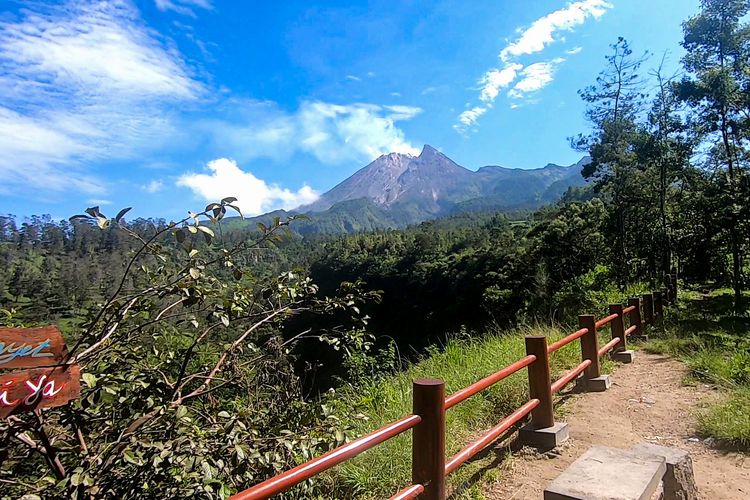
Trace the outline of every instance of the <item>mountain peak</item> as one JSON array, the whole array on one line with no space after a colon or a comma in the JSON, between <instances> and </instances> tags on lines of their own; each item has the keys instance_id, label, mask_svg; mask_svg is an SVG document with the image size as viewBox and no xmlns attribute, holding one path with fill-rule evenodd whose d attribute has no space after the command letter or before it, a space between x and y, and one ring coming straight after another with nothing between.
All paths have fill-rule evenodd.
<instances>
[{"instance_id":1,"label":"mountain peak","mask_svg":"<svg viewBox=\"0 0 750 500\"><path fill-rule=\"evenodd\" d=\"M307 212L322 212L344 201L365 199L386 210L405 210L422 220L445 213L471 200L476 200L479 205L488 207L503 206L533 206L540 199L550 199L554 196L545 194L550 186L558 184L566 188L575 182L571 175L580 176L578 169L570 170L550 165L546 168L525 170L496 167L484 167L475 173L457 164L431 145L425 144L419 156L399 153L391 153L382 155L324 194L312 204L298 208Z\"/></svg>"},{"instance_id":2,"label":"mountain peak","mask_svg":"<svg viewBox=\"0 0 750 500\"><path fill-rule=\"evenodd\" d=\"M441 154L442 155L437 149L427 144L425 144L420 154L419 153L419 158L420 158L437 154Z\"/></svg>"}]
</instances>

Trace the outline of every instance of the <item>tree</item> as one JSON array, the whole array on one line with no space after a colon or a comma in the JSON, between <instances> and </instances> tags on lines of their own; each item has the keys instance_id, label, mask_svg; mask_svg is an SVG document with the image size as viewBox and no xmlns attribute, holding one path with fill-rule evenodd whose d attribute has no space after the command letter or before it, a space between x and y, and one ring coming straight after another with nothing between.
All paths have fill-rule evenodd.
<instances>
[{"instance_id":1,"label":"tree","mask_svg":"<svg viewBox=\"0 0 750 500\"><path fill-rule=\"evenodd\" d=\"M588 105L586 116L593 126L593 132L586 136L580 135L570 141L576 149L588 152L592 161L582 169L583 176L594 181L598 189L610 196L613 209L615 232L614 238L615 254L615 267L622 286L627 282L628 257L626 228L629 175L636 167L636 157L633 146L634 139L638 132L637 120L642 104L642 82L638 72L645 56L635 57L626 39L621 37L611 46L612 52L606 59L606 67L598 76L594 84L580 91L579 95Z\"/></svg>"},{"instance_id":2,"label":"tree","mask_svg":"<svg viewBox=\"0 0 750 500\"><path fill-rule=\"evenodd\" d=\"M743 280L743 247L748 221L741 218L746 201L741 196L745 175L743 166L747 161L747 147L748 93L750 89L748 55L750 48L750 28L742 20L750 10L750 3L746 0L702 0L700 13L683 23L684 38L682 44L687 52L682 62L689 75L682 79L676 86L678 94L693 109L700 132L709 144L707 166L715 168L724 199L722 212L718 214L717 222L722 222L729 239L729 250L732 260L732 286L734 290L734 306L739 311L742 300Z\"/></svg>"},{"instance_id":3,"label":"tree","mask_svg":"<svg viewBox=\"0 0 750 500\"><path fill-rule=\"evenodd\" d=\"M292 220L277 220L232 246L224 246L213 232L234 200L229 197L177 222L135 230L122 219L127 210L110 219L94 207L76 218L106 232L115 230L138 243L123 264L112 294L93 308L78 334L68 340L67 362L81 364L83 384L81 399L63 407L13 416L0 423L3 454L2 478L6 495L15 497L44 491L45 496L85 498L170 498L194 495L218 499L341 443L345 431L325 404L305 402L290 352L300 340L314 338L339 350L342 358L368 350L370 343L359 308L368 297L352 285L343 287L338 297L319 297L317 286L303 274L286 271L271 277L241 264L240 255L265 253ZM333 328L295 328L289 320L302 314L337 315Z\"/></svg>"},{"instance_id":4,"label":"tree","mask_svg":"<svg viewBox=\"0 0 750 500\"><path fill-rule=\"evenodd\" d=\"M648 73L655 79L655 94L645 123L636 141L639 165L643 172L638 187L638 196L634 203L642 205L640 220L639 240L645 251L646 260L652 264L650 270L660 282L671 272L673 265L673 216L671 212L674 207L673 199L676 183L683 179L685 170L690 167L689 163L695 146L695 138L690 132L690 127L683 117L682 104L672 89L676 77L664 75L664 70L667 54L665 53L658 67ZM643 220L659 220L658 225L642 224Z\"/></svg>"}]
</instances>

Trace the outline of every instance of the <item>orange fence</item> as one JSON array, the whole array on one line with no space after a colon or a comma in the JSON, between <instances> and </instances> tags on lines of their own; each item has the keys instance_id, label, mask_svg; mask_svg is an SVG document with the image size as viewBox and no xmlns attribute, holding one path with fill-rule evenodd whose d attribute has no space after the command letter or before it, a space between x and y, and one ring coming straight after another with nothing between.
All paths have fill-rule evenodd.
<instances>
[{"instance_id":1,"label":"orange fence","mask_svg":"<svg viewBox=\"0 0 750 500\"><path fill-rule=\"evenodd\" d=\"M676 278L671 275L667 288L661 291L628 300L628 305L614 304L609 307L609 315L597 321L593 315L579 315L579 330L548 346L546 337L525 337L526 356L477 382L446 397L444 382L436 379L414 380L413 385L413 414L394 422L232 496L230 500L256 500L270 498L379 444L412 429L412 484L392 496L390 500L415 498L444 500L445 496L445 478L531 414L530 425L534 430L554 427L553 395L579 376L583 382L600 377L600 358L611 352L613 356L627 349L628 336L642 334L643 325L652 325L662 321L664 302L673 303L677 293ZM482 435L446 461L445 454L445 415L447 410L524 368L528 370L529 400ZM580 338L582 362L553 383L550 374L550 354ZM610 325L612 339L599 349L597 329Z\"/></svg>"}]
</instances>

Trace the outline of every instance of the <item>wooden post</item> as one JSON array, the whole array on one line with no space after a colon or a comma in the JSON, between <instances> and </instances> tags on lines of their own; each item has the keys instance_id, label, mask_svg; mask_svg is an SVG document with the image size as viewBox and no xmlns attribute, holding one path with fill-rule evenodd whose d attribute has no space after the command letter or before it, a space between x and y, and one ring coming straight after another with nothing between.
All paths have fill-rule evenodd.
<instances>
[{"instance_id":1,"label":"wooden post","mask_svg":"<svg viewBox=\"0 0 750 500\"><path fill-rule=\"evenodd\" d=\"M426 488L420 498L432 500L445 500L445 385L442 380L432 379L418 379L413 382L413 413L420 416L423 420L413 429L412 446L412 484L421 484Z\"/></svg>"},{"instance_id":2,"label":"wooden post","mask_svg":"<svg viewBox=\"0 0 750 500\"><path fill-rule=\"evenodd\" d=\"M535 362L528 366L528 374L530 399L538 399L540 403L532 412L532 416L531 423L533 427L538 429L547 428L554 426L553 399L551 389L551 379L549 362L549 358L547 350L547 340L545 336L525 336L526 354L536 356Z\"/></svg>"},{"instance_id":3,"label":"wooden post","mask_svg":"<svg viewBox=\"0 0 750 500\"><path fill-rule=\"evenodd\" d=\"M610 314L618 314L618 317L610 322L612 338L619 338L620 341L611 352L614 354L627 349L627 341L624 333L623 306L620 304L611 304L609 307Z\"/></svg>"},{"instance_id":4,"label":"wooden post","mask_svg":"<svg viewBox=\"0 0 750 500\"><path fill-rule=\"evenodd\" d=\"M678 276L675 271L671 276L671 284L672 288L673 302L677 302L676 301L678 297Z\"/></svg>"},{"instance_id":5,"label":"wooden post","mask_svg":"<svg viewBox=\"0 0 750 500\"><path fill-rule=\"evenodd\" d=\"M589 380L594 378L601 377L598 350L598 338L594 315L581 315L578 317L579 323L579 328L587 328L588 332L581 337L581 345L582 361L590 360L591 364L584 372L585 379Z\"/></svg>"},{"instance_id":6,"label":"wooden post","mask_svg":"<svg viewBox=\"0 0 750 500\"><path fill-rule=\"evenodd\" d=\"M643 322L648 325L654 325L654 305L653 294L643 294L642 298L643 306Z\"/></svg>"},{"instance_id":7,"label":"wooden post","mask_svg":"<svg viewBox=\"0 0 750 500\"><path fill-rule=\"evenodd\" d=\"M629 322L630 326L636 325L636 329L632 335L637 336L642 335L642 324L640 300L638 297L633 297L628 299L628 306L633 306L636 308L629 314Z\"/></svg>"},{"instance_id":8,"label":"wooden post","mask_svg":"<svg viewBox=\"0 0 750 500\"><path fill-rule=\"evenodd\" d=\"M653 291L654 312L654 316L657 323L660 324L663 322L664 308L664 291Z\"/></svg>"}]
</instances>

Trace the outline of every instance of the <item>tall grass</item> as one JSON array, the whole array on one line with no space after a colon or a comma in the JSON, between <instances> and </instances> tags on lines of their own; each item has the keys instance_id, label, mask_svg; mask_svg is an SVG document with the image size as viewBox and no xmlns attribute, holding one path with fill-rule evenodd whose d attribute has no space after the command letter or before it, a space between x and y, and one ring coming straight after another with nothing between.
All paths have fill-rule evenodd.
<instances>
[{"instance_id":1,"label":"tall grass","mask_svg":"<svg viewBox=\"0 0 750 500\"><path fill-rule=\"evenodd\" d=\"M724 444L747 449L750 445L750 310L739 314L732 310L732 290L724 288L702 293L687 290L682 293L679 307L668 319L663 337L655 339L646 346L648 351L670 354L683 360L689 368L689 375L691 379L716 385L727 390L723 399L698 416L698 429L701 434L718 439Z\"/></svg>"},{"instance_id":2,"label":"tall grass","mask_svg":"<svg viewBox=\"0 0 750 500\"><path fill-rule=\"evenodd\" d=\"M447 394L467 386L525 356L524 335L547 335L551 343L572 331L551 327L536 326L519 328L509 332L491 331L482 339L451 339L444 347L431 349L428 356L397 374L348 388L339 397L339 402L367 417L351 420L355 435L362 435L411 413L411 388L413 379L427 377L445 380ZM336 485L338 497L360 496L369 498L389 496L410 483L411 453L411 433L407 432L374 448L359 457L340 466L329 480ZM528 400L526 369L517 373L449 410L447 415L446 449L449 457ZM465 465L449 477L449 486L461 488L472 482L472 478L497 459L496 454L490 453L485 457ZM576 341L554 353L551 358L553 379L580 362L580 346ZM474 492L469 486L463 496L473 496Z\"/></svg>"}]
</instances>

